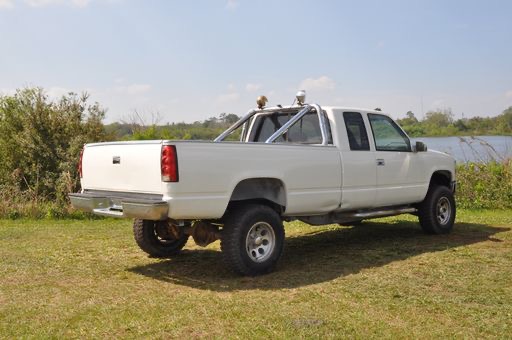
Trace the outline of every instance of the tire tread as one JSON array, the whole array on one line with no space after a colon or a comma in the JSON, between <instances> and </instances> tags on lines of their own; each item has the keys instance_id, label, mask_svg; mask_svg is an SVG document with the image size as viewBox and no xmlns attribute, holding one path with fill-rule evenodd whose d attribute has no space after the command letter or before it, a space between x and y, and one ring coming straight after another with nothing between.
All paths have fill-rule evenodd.
<instances>
[{"instance_id":1,"label":"tire tread","mask_svg":"<svg viewBox=\"0 0 512 340\"><path fill-rule=\"evenodd\" d=\"M230 211L226 217L221 239L221 251L225 262L231 269L239 274L253 276L267 273L272 271L281 255L283 247L284 237L284 229L279 215L271 208L265 205L253 204L248 204L244 205L239 205ZM242 254L240 254L240 244L239 242L244 224L245 222L257 216L266 216L274 220L272 224L275 230L276 236L276 251L278 252L270 264L264 267L256 266L248 266L244 261Z\"/></svg>"},{"instance_id":2,"label":"tire tread","mask_svg":"<svg viewBox=\"0 0 512 340\"><path fill-rule=\"evenodd\" d=\"M178 254L188 241L188 235L184 235L181 239L176 240L171 246L164 246L158 243L158 241L154 239L153 230L155 221L135 219L133 223L133 230L134 238L139 248L152 257L167 257Z\"/></svg>"},{"instance_id":3,"label":"tire tread","mask_svg":"<svg viewBox=\"0 0 512 340\"><path fill-rule=\"evenodd\" d=\"M445 186L437 185L432 185L429 189L425 198L418 206L418 216L420 224L424 232L428 234L447 234L452 231L456 213L455 201L453 197L453 194L450 189ZM438 225L437 218L435 215L435 211L437 202L437 198L442 195L446 196L449 200L452 208L450 220L449 224L445 227Z\"/></svg>"}]
</instances>

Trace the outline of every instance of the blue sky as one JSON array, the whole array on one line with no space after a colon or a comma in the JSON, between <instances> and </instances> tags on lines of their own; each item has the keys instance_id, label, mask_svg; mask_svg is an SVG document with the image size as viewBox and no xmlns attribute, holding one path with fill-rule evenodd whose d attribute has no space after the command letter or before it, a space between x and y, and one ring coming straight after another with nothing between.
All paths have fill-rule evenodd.
<instances>
[{"instance_id":1,"label":"blue sky","mask_svg":"<svg viewBox=\"0 0 512 340\"><path fill-rule=\"evenodd\" d=\"M42 86L53 98L69 91L90 93L93 100L108 108L106 121L129 120L135 110L149 122L158 115L160 123L201 120L225 112L241 114L254 106L257 95L266 94L272 104L291 104L297 89L306 89L310 102L327 105L381 108L398 118L410 109L419 117L429 110L451 108L456 117L495 116L512 104L512 1L414 1L371 1L205 0L201 1L115 0L0 0L0 93L9 94L22 86Z\"/></svg>"}]
</instances>

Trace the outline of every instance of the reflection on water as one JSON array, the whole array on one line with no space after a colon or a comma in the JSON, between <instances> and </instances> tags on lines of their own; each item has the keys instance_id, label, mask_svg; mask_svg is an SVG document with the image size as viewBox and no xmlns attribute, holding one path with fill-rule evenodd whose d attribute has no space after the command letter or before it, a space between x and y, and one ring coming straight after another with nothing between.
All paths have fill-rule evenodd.
<instances>
[{"instance_id":1,"label":"reflection on water","mask_svg":"<svg viewBox=\"0 0 512 340\"><path fill-rule=\"evenodd\" d=\"M436 150L448 153L454 157L459 162L487 162L491 160L500 160L512 158L512 136L477 136L473 137L424 137L412 138L413 141L421 141L427 144L428 150Z\"/></svg>"}]
</instances>

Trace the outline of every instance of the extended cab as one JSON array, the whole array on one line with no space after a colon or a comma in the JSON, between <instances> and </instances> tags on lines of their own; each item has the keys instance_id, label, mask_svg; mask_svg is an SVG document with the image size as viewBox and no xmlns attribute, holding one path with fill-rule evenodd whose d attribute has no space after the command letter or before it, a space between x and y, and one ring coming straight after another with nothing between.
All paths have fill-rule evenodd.
<instances>
[{"instance_id":1,"label":"extended cab","mask_svg":"<svg viewBox=\"0 0 512 340\"><path fill-rule=\"evenodd\" d=\"M363 220L406 213L417 215L423 231L433 234L443 234L452 231L456 210L454 198L455 184L455 160L447 154L428 150L422 142L413 143L404 131L387 115L381 111L339 107L321 107L315 104L305 104L303 95L299 93L297 106L264 108L265 102L260 100L258 109L252 110L212 142L166 140L98 143L85 145L80 160L81 192L69 196L74 207L100 215L133 218L135 239L140 248L152 256L163 257L178 254L191 235L197 244L204 246L220 238L222 252L227 264L236 272L247 275L261 274L273 270L282 252L284 240L283 221L299 220L312 225L338 224L356 224ZM241 129L240 141L225 141L236 129Z\"/></svg>"}]
</instances>

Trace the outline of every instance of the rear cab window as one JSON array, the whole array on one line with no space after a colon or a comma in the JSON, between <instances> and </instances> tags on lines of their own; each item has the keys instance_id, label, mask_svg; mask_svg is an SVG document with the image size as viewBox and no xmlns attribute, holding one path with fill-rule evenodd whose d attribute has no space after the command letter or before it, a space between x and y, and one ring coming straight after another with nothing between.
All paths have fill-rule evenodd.
<instances>
[{"instance_id":1,"label":"rear cab window","mask_svg":"<svg viewBox=\"0 0 512 340\"><path fill-rule=\"evenodd\" d=\"M282 135L275 140L276 143L322 144L322 135L318 116L316 112L309 112L289 128L287 132ZM252 125L251 134L248 139L252 142L263 143L286 123L295 113L276 112L271 114L264 114L256 116ZM332 144L332 136L329 122L326 116L325 119L327 126L328 144Z\"/></svg>"}]
</instances>

